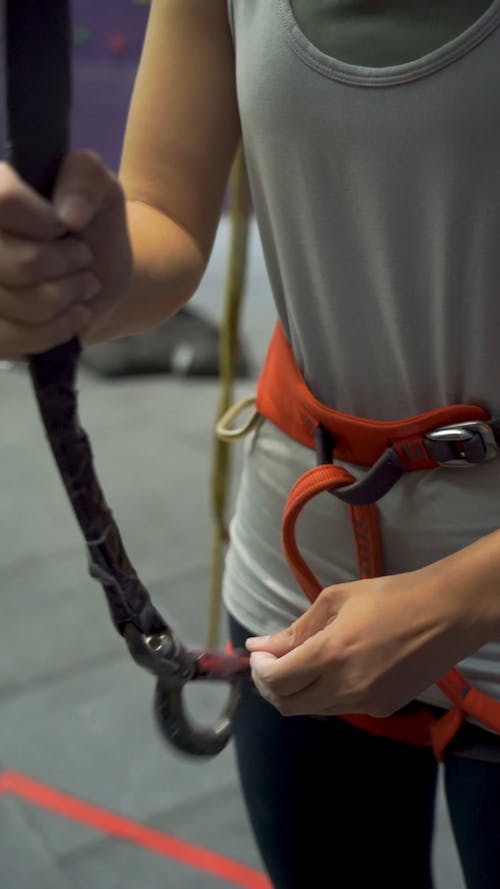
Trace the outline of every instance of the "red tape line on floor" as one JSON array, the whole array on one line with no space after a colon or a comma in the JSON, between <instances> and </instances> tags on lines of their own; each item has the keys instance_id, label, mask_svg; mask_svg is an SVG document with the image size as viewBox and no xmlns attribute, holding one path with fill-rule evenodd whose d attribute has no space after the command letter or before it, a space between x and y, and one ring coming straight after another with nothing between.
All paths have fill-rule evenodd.
<instances>
[{"instance_id":1,"label":"red tape line on floor","mask_svg":"<svg viewBox=\"0 0 500 889\"><path fill-rule=\"evenodd\" d=\"M244 865L222 855L147 827L130 819L91 804L13 771L0 772L0 795L5 794L13 795L62 817L73 820L102 832L128 841L186 865L248 889L273 889L267 877L259 871Z\"/></svg>"}]
</instances>

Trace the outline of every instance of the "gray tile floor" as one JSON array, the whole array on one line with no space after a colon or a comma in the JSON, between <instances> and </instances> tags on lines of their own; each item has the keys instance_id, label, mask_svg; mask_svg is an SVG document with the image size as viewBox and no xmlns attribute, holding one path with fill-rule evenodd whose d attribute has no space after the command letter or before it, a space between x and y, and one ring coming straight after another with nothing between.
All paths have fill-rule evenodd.
<instances>
[{"instance_id":1,"label":"gray tile floor","mask_svg":"<svg viewBox=\"0 0 500 889\"><path fill-rule=\"evenodd\" d=\"M96 829L58 815L2 789L2 774L15 771L80 799L260 870L261 866L239 794L231 747L209 763L186 761L161 745L151 718L152 681L130 661L108 618L99 587L87 578L81 541L45 445L25 372L17 370L0 374L0 570L2 597L0 660L0 886L5 889L131 889L153 886L184 889L235 889L244 884L215 876ZM80 374L81 418L90 434L103 487L117 517L131 558L157 605L188 642L204 644L211 528L208 492L211 434L218 389L214 380L176 379L169 376L110 382L84 371ZM244 337L258 371L274 316L258 238L254 230L243 326ZM218 319L224 286L228 236L226 220L222 220L210 265L194 304ZM442 795L440 794L435 848L436 889L463 889ZM219 692L205 690L192 702L200 718L217 709ZM238 382L237 393L251 391L253 380ZM237 479L240 456L236 452L234 470Z\"/></svg>"}]
</instances>

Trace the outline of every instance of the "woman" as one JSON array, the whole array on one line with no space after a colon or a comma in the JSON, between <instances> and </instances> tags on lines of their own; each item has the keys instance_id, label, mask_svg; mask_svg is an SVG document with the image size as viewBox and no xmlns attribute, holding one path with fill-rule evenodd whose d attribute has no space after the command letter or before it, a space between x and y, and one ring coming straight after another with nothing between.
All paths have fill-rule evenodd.
<instances>
[{"instance_id":1,"label":"woman","mask_svg":"<svg viewBox=\"0 0 500 889\"><path fill-rule=\"evenodd\" d=\"M208 262L236 146L242 134L258 223L280 322L282 347L318 402L344 415L388 423L459 404L477 406L490 418L498 416L498 252L500 109L497 96L500 2L356 2L328 0L154 0L132 103L118 184L93 153L75 152L65 158L51 204L34 195L5 164L0 174L0 358L14 358L44 350L77 334L86 344L130 334L164 321L194 294ZM300 550L323 589L310 609L281 552L280 523L290 487L316 464L312 449L267 418L248 445L227 563L225 593L233 643L250 648L256 690L248 693L236 727L236 749L244 793L257 842L275 889L318 886L432 887L431 842L437 763L430 747L376 734L344 719L345 714L367 714L373 720L398 712L445 714L450 703L434 683L459 662L464 676L497 704L500 699L500 539L497 496L500 462L494 458L465 473L449 468L405 473L378 503L384 554L360 580L347 506L324 492L308 504L297 527ZM470 714L446 746L443 765L450 812L468 889L498 889L500 866L500 744L497 732ZM362 480L370 470L336 458L339 468ZM497 441L492 430L487 457L496 457Z\"/></svg>"}]
</instances>

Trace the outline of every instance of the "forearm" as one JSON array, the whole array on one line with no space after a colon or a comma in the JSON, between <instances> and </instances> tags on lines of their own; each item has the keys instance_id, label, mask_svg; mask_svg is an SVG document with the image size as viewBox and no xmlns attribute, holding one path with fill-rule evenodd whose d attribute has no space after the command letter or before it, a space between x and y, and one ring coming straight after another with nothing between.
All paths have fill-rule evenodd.
<instances>
[{"instance_id":1,"label":"forearm","mask_svg":"<svg viewBox=\"0 0 500 889\"><path fill-rule=\"evenodd\" d=\"M449 615L456 615L457 623L470 638L471 642L479 647L489 641L500 639L500 529L480 538L470 545L424 569L432 578L434 589L438 591L440 602Z\"/></svg>"},{"instance_id":2,"label":"forearm","mask_svg":"<svg viewBox=\"0 0 500 889\"><path fill-rule=\"evenodd\" d=\"M183 229L157 209L139 201L127 201L127 221L133 256L133 272L129 289L118 302L111 313L96 321L86 338L86 343L90 344L119 338L148 330L165 321L190 299L198 287L205 265L202 255L194 239Z\"/></svg>"}]
</instances>

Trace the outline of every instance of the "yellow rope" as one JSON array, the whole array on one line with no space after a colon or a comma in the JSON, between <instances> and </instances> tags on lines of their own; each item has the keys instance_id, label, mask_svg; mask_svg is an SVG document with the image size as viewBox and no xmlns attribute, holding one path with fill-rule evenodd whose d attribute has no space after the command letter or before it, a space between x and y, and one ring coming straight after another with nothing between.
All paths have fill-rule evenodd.
<instances>
[{"instance_id":1,"label":"yellow rope","mask_svg":"<svg viewBox=\"0 0 500 889\"><path fill-rule=\"evenodd\" d=\"M230 443L230 442L244 438L260 424L261 417L256 407L256 395L250 395L242 398L236 403L231 406L220 418L216 426L216 431L217 439ZM246 420L235 428L234 423L241 414L250 410L252 411Z\"/></svg>"},{"instance_id":2,"label":"yellow rope","mask_svg":"<svg viewBox=\"0 0 500 889\"><path fill-rule=\"evenodd\" d=\"M220 338L220 372L221 386L217 411L217 422L228 409L232 399L238 352L240 311L245 290L249 225L251 213L251 199L243 150L240 145L232 170L230 184L230 246ZM231 467L229 442L214 436L211 475L211 496L214 525L211 561L207 642L209 648L217 647L218 642L220 617L221 591L225 551L229 537L226 517Z\"/></svg>"}]
</instances>

